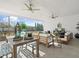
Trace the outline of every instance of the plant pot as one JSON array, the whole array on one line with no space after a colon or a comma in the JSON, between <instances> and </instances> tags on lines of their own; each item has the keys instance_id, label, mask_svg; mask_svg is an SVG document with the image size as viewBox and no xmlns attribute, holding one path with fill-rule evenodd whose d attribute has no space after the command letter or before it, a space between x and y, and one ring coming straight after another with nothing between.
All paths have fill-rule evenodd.
<instances>
[{"instance_id":1,"label":"plant pot","mask_svg":"<svg viewBox=\"0 0 79 59\"><path fill-rule=\"evenodd\" d=\"M76 33L75 36L75 38L79 38L79 33Z\"/></svg>"}]
</instances>

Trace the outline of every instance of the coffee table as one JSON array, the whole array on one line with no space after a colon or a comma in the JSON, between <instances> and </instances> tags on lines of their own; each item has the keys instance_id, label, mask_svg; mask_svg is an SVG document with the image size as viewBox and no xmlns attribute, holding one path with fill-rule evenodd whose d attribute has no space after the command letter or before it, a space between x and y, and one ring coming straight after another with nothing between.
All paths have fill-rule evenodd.
<instances>
[{"instance_id":1,"label":"coffee table","mask_svg":"<svg viewBox=\"0 0 79 59\"><path fill-rule=\"evenodd\" d=\"M36 43L36 57L39 57L39 39L31 39L27 40L29 39L24 40L22 39L23 40L14 41L12 42L13 50L13 56L11 57L16 58L17 58L17 47L20 46L24 45L25 44L30 43L35 41ZM11 40L10 38L9 40Z\"/></svg>"},{"instance_id":2,"label":"coffee table","mask_svg":"<svg viewBox=\"0 0 79 59\"><path fill-rule=\"evenodd\" d=\"M32 39L30 40L26 40L14 41L13 44L13 57L16 58L17 56L17 47L20 46L21 46L28 43L36 41L36 54L37 52L36 57L39 57L39 39Z\"/></svg>"}]
</instances>

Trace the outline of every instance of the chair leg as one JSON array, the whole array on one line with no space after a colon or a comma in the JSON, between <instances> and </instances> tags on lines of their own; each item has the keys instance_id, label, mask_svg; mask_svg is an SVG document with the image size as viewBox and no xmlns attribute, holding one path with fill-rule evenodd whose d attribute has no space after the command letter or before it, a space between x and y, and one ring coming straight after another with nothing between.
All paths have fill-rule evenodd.
<instances>
[{"instance_id":1,"label":"chair leg","mask_svg":"<svg viewBox=\"0 0 79 59\"><path fill-rule=\"evenodd\" d=\"M52 44L55 49L54 41L53 44Z\"/></svg>"},{"instance_id":2,"label":"chair leg","mask_svg":"<svg viewBox=\"0 0 79 59\"><path fill-rule=\"evenodd\" d=\"M59 40L58 41L60 48L62 48L62 43L61 39Z\"/></svg>"},{"instance_id":3,"label":"chair leg","mask_svg":"<svg viewBox=\"0 0 79 59\"><path fill-rule=\"evenodd\" d=\"M49 45L48 40L47 38L46 40L46 47L48 48Z\"/></svg>"},{"instance_id":4,"label":"chair leg","mask_svg":"<svg viewBox=\"0 0 79 59\"><path fill-rule=\"evenodd\" d=\"M27 50L27 43L25 47Z\"/></svg>"},{"instance_id":5,"label":"chair leg","mask_svg":"<svg viewBox=\"0 0 79 59\"><path fill-rule=\"evenodd\" d=\"M32 46L32 51L33 57L35 57L35 53L34 52L35 48L33 47Z\"/></svg>"},{"instance_id":6,"label":"chair leg","mask_svg":"<svg viewBox=\"0 0 79 59\"><path fill-rule=\"evenodd\" d=\"M52 38L52 44L55 49L54 41Z\"/></svg>"},{"instance_id":7,"label":"chair leg","mask_svg":"<svg viewBox=\"0 0 79 59\"><path fill-rule=\"evenodd\" d=\"M34 56L34 48L32 48L32 53Z\"/></svg>"}]
</instances>

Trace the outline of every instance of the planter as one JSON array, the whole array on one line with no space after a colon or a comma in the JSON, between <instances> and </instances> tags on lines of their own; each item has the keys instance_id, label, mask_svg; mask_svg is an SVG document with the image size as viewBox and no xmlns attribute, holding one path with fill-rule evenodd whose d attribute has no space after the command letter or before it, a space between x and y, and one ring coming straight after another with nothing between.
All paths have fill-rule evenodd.
<instances>
[{"instance_id":1,"label":"planter","mask_svg":"<svg viewBox=\"0 0 79 59\"><path fill-rule=\"evenodd\" d=\"M79 33L76 33L75 36L75 38L79 38Z\"/></svg>"}]
</instances>

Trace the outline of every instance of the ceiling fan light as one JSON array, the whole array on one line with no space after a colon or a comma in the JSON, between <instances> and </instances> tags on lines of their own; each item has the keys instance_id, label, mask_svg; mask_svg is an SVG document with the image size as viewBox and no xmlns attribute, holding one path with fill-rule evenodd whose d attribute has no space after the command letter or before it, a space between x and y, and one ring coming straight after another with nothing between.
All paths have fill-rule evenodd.
<instances>
[{"instance_id":1,"label":"ceiling fan light","mask_svg":"<svg viewBox=\"0 0 79 59\"><path fill-rule=\"evenodd\" d=\"M52 16L52 18L56 18L54 17Z\"/></svg>"}]
</instances>

